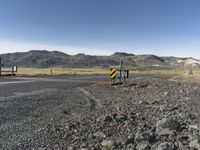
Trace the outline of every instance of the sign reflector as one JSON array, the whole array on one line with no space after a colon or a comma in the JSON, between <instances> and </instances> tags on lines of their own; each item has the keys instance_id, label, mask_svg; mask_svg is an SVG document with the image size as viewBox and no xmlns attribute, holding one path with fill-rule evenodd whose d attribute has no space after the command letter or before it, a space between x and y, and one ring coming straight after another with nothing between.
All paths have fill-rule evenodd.
<instances>
[{"instance_id":1,"label":"sign reflector","mask_svg":"<svg viewBox=\"0 0 200 150\"><path fill-rule=\"evenodd\" d=\"M115 79L117 74L116 71L116 69L115 68L111 68L111 72L110 77L111 79Z\"/></svg>"}]
</instances>

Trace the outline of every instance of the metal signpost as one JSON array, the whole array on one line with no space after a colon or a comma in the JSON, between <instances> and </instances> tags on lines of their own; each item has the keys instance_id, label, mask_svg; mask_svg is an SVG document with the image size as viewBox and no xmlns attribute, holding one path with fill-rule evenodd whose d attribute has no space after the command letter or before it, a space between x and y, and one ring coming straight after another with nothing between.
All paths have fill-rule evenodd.
<instances>
[{"instance_id":1,"label":"metal signpost","mask_svg":"<svg viewBox=\"0 0 200 150\"><path fill-rule=\"evenodd\" d=\"M2 65L3 67L1 56L0 58L0 76L4 76L2 75L7 76L15 76L16 74L14 73L17 73L18 69L18 67L16 66L12 66L11 70L6 70L8 69L2 70ZM4 72L5 74L1 74ZM6 74L6 73L7 73L8 74Z\"/></svg>"},{"instance_id":2,"label":"metal signpost","mask_svg":"<svg viewBox=\"0 0 200 150\"><path fill-rule=\"evenodd\" d=\"M13 66L12 69L12 76L14 76L17 71L18 67L17 69L17 66Z\"/></svg>"},{"instance_id":3,"label":"metal signpost","mask_svg":"<svg viewBox=\"0 0 200 150\"><path fill-rule=\"evenodd\" d=\"M115 68L111 68L110 79L111 77L111 85L123 84L125 83L127 78L129 78L129 70L123 68L123 64L122 59L120 59L120 63L118 68L117 69ZM117 79L118 77L118 82L116 82L116 79L117 73L118 71L118 75Z\"/></svg>"}]
</instances>

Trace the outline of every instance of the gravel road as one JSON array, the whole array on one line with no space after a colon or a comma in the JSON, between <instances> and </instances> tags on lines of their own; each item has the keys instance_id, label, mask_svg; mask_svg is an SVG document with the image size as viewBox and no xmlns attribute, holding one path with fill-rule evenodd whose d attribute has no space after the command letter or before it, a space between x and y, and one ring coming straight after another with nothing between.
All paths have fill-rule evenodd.
<instances>
[{"instance_id":1,"label":"gravel road","mask_svg":"<svg viewBox=\"0 0 200 150\"><path fill-rule=\"evenodd\" d=\"M151 149L153 150L200 149L200 133L199 135L200 125L199 111L200 84L186 83L171 81L167 78L149 78L131 79L126 85L112 87L106 84L96 84L91 81L105 81L105 76L101 76L93 78L87 76L87 80L92 82L80 82L80 80L86 81L86 77L73 79L69 77L65 79L62 77L52 77L51 80L47 79L34 79L34 82L26 83L17 83L0 85L0 149L66 149L73 150L80 149L84 150L99 149L136 149L140 150ZM21 81L31 80L25 78ZM74 82L70 82L66 80L74 80ZM16 78L15 81L21 80ZM5 82L13 82L9 80Z\"/></svg>"}]
</instances>

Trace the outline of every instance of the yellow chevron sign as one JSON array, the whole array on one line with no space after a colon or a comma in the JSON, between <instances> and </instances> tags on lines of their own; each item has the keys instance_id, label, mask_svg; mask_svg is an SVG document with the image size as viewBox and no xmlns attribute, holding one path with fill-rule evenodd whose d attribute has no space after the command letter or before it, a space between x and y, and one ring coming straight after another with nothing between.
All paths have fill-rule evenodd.
<instances>
[{"instance_id":1,"label":"yellow chevron sign","mask_svg":"<svg viewBox=\"0 0 200 150\"><path fill-rule=\"evenodd\" d=\"M116 70L117 69L113 68L112 67L110 77L111 79L115 79L117 74L116 71Z\"/></svg>"}]
</instances>

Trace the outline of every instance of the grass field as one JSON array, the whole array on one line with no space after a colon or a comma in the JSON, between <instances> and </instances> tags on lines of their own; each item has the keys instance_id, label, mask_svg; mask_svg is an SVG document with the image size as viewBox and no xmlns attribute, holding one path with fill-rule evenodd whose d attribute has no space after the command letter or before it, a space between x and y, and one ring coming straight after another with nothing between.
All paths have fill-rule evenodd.
<instances>
[{"instance_id":1,"label":"grass field","mask_svg":"<svg viewBox=\"0 0 200 150\"><path fill-rule=\"evenodd\" d=\"M110 74L110 69L108 68L63 68L59 67L49 68L20 68L19 66L17 75L20 76L34 76L53 75L61 75L70 74L74 75L99 74ZM197 82L195 81L200 81L200 69L198 68L194 68L193 71L193 75L190 76L186 75L185 75L188 70L184 68L180 68L178 69L130 69L130 73L138 73L155 74L170 75L174 75L178 77L178 79L188 79ZM9 70L5 68L4 70Z\"/></svg>"},{"instance_id":2,"label":"grass field","mask_svg":"<svg viewBox=\"0 0 200 150\"><path fill-rule=\"evenodd\" d=\"M141 73L156 74L171 75L186 75L189 70L190 69L184 68L178 68L174 69L142 69L134 70L130 69L132 73ZM193 75L199 75L200 77L200 68L194 68L192 69Z\"/></svg>"},{"instance_id":3,"label":"grass field","mask_svg":"<svg viewBox=\"0 0 200 150\"><path fill-rule=\"evenodd\" d=\"M34 76L41 75L56 75L71 74L78 75L83 74L108 74L110 73L110 69L108 68L19 68L17 74L20 75ZM130 73L139 73L156 74L167 74L165 75L172 74L184 74L184 70L179 69L175 70L164 70L158 69L160 70L130 70Z\"/></svg>"},{"instance_id":4,"label":"grass field","mask_svg":"<svg viewBox=\"0 0 200 150\"><path fill-rule=\"evenodd\" d=\"M56 75L73 74L73 75L80 74L109 74L109 69L97 68L18 68L18 72L17 75L21 76L25 75L27 76L31 76L48 75Z\"/></svg>"},{"instance_id":5,"label":"grass field","mask_svg":"<svg viewBox=\"0 0 200 150\"><path fill-rule=\"evenodd\" d=\"M110 69L108 68L19 68L18 71L18 75L52 75L69 74L108 74L110 73ZM137 69L139 70L134 70L130 69L130 73L146 73L151 74L176 75L182 75L186 74L187 70L188 69L180 68L178 69L157 69L143 70ZM196 75L200 75L200 69L195 68L194 70L193 68L193 74Z\"/></svg>"}]
</instances>

